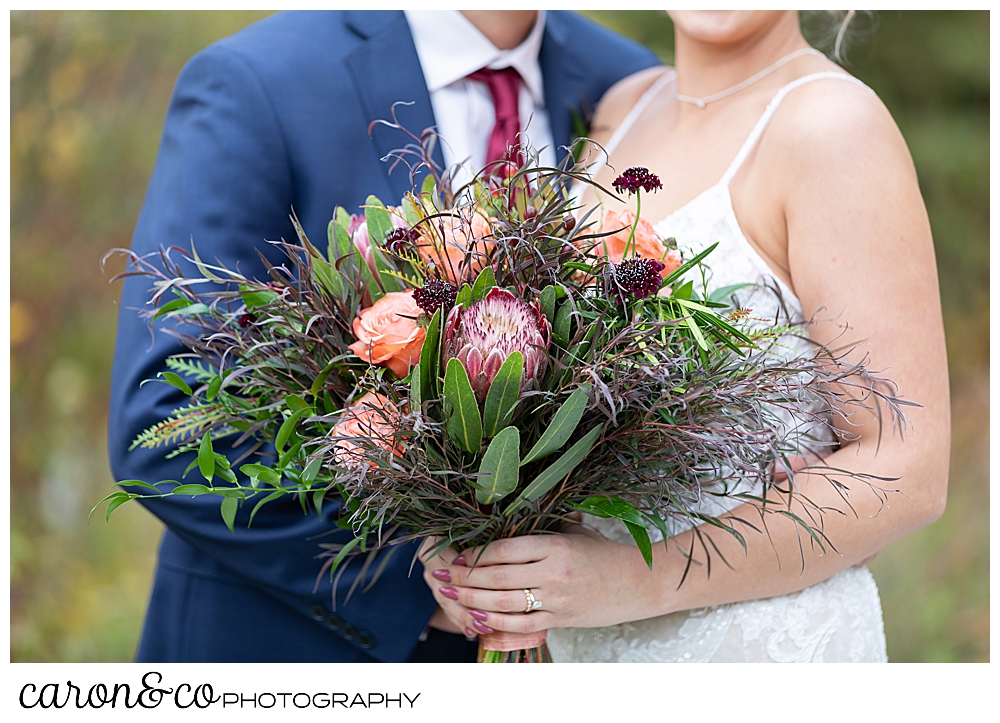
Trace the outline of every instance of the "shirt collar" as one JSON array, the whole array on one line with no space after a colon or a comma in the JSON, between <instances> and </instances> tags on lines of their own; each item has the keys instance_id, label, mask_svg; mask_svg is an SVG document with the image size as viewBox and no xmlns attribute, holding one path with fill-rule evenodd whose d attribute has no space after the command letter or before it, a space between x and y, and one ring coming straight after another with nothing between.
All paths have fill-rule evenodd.
<instances>
[{"instance_id":1,"label":"shirt collar","mask_svg":"<svg viewBox=\"0 0 1000 723\"><path fill-rule=\"evenodd\" d=\"M434 92L463 79L471 73L483 67L497 69L512 67L518 72L536 105L544 106L544 93L541 70L538 61L545 26L545 11L540 9L535 25L525 40L516 48L505 51L497 48L467 19L458 10L406 10L405 14L422 68L429 92Z\"/></svg>"}]
</instances>

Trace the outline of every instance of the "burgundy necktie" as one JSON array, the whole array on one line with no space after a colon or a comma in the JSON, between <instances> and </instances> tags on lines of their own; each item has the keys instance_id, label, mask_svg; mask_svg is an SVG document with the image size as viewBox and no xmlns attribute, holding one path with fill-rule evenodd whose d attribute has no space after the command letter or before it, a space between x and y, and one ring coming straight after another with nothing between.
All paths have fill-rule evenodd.
<instances>
[{"instance_id":1,"label":"burgundy necktie","mask_svg":"<svg viewBox=\"0 0 1000 723\"><path fill-rule=\"evenodd\" d=\"M486 155L486 164L502 160L512 160L519 166L524 163L518 139L520 129L519 106L520 76L514 68L509 67L498 70L484 68L469 74L468 79L485 83L489 90L495 109L496 121L488 140ZM506 175L502 170L500 175Z\"/></svg>"}]
</instances>

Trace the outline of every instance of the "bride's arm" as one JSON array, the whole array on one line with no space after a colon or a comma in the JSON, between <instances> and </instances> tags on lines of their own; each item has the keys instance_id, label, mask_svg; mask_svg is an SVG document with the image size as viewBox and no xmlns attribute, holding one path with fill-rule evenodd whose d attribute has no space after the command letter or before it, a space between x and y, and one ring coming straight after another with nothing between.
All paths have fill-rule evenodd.
<instances>
[{"instance_id":1,"label":"bride's arm","mask_svg":"<svg viewBox=\"0 0 1000 723\"><path fill-rule=\"evenodd\" d=\"M859 481L850 480L850 508L821 474L797 474L798 489L816 506L832 508L823 515L824 534L832 544L818 552L797 524L781 515L767 515L768 535L747 533L747 552L726 532L711 535L733 569L714 558L710 578L706 575L705 551L691 531L676 537L670 551L655 545L653 571L648 570L634 547L608 541L581 528L577 534L535 536L492 543L483 554L476 569L448 565L449 586L459 593L450 614L471 626L470 610L486 612L484 623L492 629L527 632L552 627L605 625L699 607L790 593L823 580L867 558L895 540L939 518L945 506L950 436L947 368L935 262L930 229L911 159L901 135L882 104L860 88L818 83L804 88L770 129L774 160L771 179L786 233L789 273L804 310L825 308L819 316L837 317L851 326L845 336L833 321L815 325L811 332L819 342L867 342L857 353L870 355L869 367L894 380L903 396L923 406L906 408L911 425L905 440L880 427L874 417L855 415L849 432L859 437L825 459L828 466L900 480L884 485L901 490L884 501ZM530 588L545 607L529 615L521 615L525 602L524 588ZM687 562L680 550L693 550L698 562L678 589ZM730 514L759 523L757 511L746 504Z\"/></svg>"}]
</instances>

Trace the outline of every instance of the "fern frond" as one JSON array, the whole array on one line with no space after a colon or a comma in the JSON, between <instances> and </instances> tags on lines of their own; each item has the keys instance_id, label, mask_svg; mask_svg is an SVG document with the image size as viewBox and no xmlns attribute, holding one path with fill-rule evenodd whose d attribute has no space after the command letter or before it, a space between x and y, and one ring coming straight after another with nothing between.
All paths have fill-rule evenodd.
<instances>
[{"instance_id":1,"label":"fern frond","mask_svg":"<svg viewBox=\"0 0 1000 723\"><path fill-rule=\"evenodd\" d=\"M195 360L189 357L170 357L166 359L166 365L168 369L184 376L192 377L200 382L207 382L217 373L199 360Z\"/></svg>"},{"instance_id":2,"label":"fern frond","mask_svg":"<svg viewBox=\"0 0 1000 723\"><path fill-rule=\"evenodd\" d=\"M129 448L130 451L138 447L150 449L159 446L182 442L201 432L206 428L227 418L231 415L218 404L199 404L180 408L169 417L144 431L134 440Z\"/></svg>"},{"instance_id":3,"label":"fern frond","mask_svg":"<svg viewBox=\"0 0 1000 723\"><path fill-rule=\"evenodd\" d=\"M423 285L420 277L416 276L409 276L403 273L392 270L380 270L381 275L394 277L404 281L414 288L417 288Z\"/></svg>"},{"instance_id":4,"label":"fern frond","mask_svg":"<svg viewBox=\"0 0 1000 723\"><path fill-rule=\"evenodd\" d=\"M171 459L181 455L187 452L197 452L200 444L200 437L198 438L190 439L176 447L174 450L165 455L164 459ZM211 439L214 441L234 434L241 433L238 429L229 425L224 425L211 432Z\"/></svg>"}]
</instances>

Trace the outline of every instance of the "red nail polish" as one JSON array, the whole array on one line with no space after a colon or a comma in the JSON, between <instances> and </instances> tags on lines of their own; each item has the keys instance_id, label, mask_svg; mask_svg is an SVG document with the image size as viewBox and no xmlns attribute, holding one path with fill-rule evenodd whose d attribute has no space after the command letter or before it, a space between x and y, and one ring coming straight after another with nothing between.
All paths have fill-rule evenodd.
<instances>
[{"instance_id":1,"label":"red nail polish","mask_svg":"<svg viewBox=\"0 0 1000 723\"><path fill-rule=\"evenodd\" d=\"M466 563L464 555L458 555L452 563L453 565L460 566L466 566Z\"/></svg>"},{"instance_id":2,"label":"red nail polish","mask_svg":"<svg viewBox=\"0 0 1000 723\"><path fill-rule=\"evenodd\" d=\"M446 597L453 600L458 600L459 596L458 592L454 588L448 587L439 587L439 592Z\"/></svg>"},{"instance_id":3,"label":"red nail polish","mask_svg":"<svg viewBox=\"0 0 1000 723\"><path fill-rule=\"evenodd\" d=\"M473 623L473 627L482 633L487 634L495 632L493 629L483 624L476 619Z\"/></svg>"},{"instance_id":4,"label":"red nail polish","mask_svg":"<svg viewBox=\"0 0 1000 723\"><path fill-rule=\"evenodd\" d=\"M451 575L447 570L443 569L438 569L433 571L432 572L432 576L437 579L444 582L451 582Z\"/></svg>"},{"instance_id":5,"label":"red nail polish","mask_svg":"<svg viewBox=\"0 0 1000 723\"><path fill-rule=\"evenodd\" d=\"M476 610L470 610L470 615L477 620L483 621L487 620L488 616L485 612L480 611Z\"/></svg>"}]
</instances>

